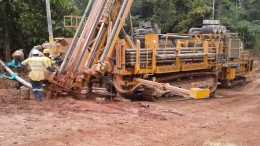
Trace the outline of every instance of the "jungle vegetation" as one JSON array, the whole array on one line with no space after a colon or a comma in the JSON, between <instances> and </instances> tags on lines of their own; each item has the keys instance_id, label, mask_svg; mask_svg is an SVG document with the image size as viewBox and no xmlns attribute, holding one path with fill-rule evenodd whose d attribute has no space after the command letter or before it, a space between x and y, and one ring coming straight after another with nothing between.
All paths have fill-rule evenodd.
<instances>
[{"instance_id":1,"label":"jungle vegetation","mask_svg":"<svg viewBox=\"0 0 260 146\"><path fill-rule=\"evenodd\" d=\"M260 0L217 0L215 3L215 8L214 15L212 7L213 0L134 0L134 3L131 12L134 25L138 25L139 22L144 21L150 21L158 24L163 33L170 32L188 33L189 28L202 26L202 19L212 19L212 18L220 20L221 24L227 26L227 29L233 32L238 32L247 49L260 49ZM23 48L27 54L33 46L41 44L48 40L48 34L46 13L45 0L0 0L0 57L10 61L11 57L11 54L14 50ZM51 4L53 32L55 37L72 37L72 33L63 27L63 16L68 15L82 15L89 0L50 0Z\"/></svg>"}]
</instances>

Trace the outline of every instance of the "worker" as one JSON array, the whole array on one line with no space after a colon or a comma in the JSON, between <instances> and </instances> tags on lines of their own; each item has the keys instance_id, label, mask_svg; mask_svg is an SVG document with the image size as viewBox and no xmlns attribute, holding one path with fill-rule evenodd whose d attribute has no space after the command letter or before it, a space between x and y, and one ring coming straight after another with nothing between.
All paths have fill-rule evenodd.
<instances>
[{"instance_id":1,"label":"worker","mask_svg":"<svg viewBox=\"0 0 260 146\"><path fill-rule=\"evenodd\" d=\"M53 64L56 62L51 59L50 58L50 54L49 49L44 49L43 52L43 56L42 56L48 68L46 69L52 72L55 72L55 68L51 66L55 65Z\"/></svg>"},{"instance_id":2,"label":"worker","mask_svg":"<svg viewBox=\"0 0 260 146\"><path fill-rule=\"evenodd\" d=\"M55 62L56 65L60 66L62 62L61 56L63 54L60 52L59 56L57 56L53 58L50 54L50 53L49 49L44 49L43 52L44 56L49 57L52 61L52 66Z\"/></svg>"},{"instance_id":3,"label":"worker","mask_svg":"<svg viewBox=\"0 0 260 146\"><path fill-rule=\"evenodd\" d=\"M35 98L36 101L42 101L42 82L44 79L45 68L47 68L47 66L43 58L41 57L39 57L39 51L36 49L35 48L32 52L32 57L31 57L27 59L22 62L22 65L29 65L30 69L31 69L28 76L29 76L32 85L33 91Z\"/></svg>"},{"instance_id":4,"label":"worker","mask_svg":"<svg viewBox=\"0 0 260 146\"><path fill-rule=\"evenodd\" d=\"M44 49L43 52L44 56L48 57L49 59L50 57L50 53L49 49Z\"/></svg>"},{"instance_id":5,"label":"worker","mask_svg":"<svg viewBox=\"0 0 260 146\"><path fill-rule=\"evenodd\" d=\"M12 56L14 60L14 64L16 68L20 66L18 65L22 63L21 62L24 60L24 56L23 49L18 49L20 50L16 50L12 55Z\"/></svg>"},{"instance_id":6,"label":"worker","mask_svg":"<svg viewBox=\"0 0 260 146\"><path fill-rule=\"evenodd\" d=\"M63 61L61 58L62 53L60 53L60 55L54 58L55 62L55 64L57 64L58 66L62 66L61 65Z\"/></svg>"},{"instance_id":7,"label":"worker","mask_svg":"<svg viewBox=\"0 0 260 146\"><path fill-rule=\"evenodd\" d=\"M44 57L44 54L43 53L39 51L38 55L40 56L38 57Z\"/></svg>"},{"instance_id":8,"label":"worker","mask_svg":"<svg viewBox=\"0 0 260 146\"><path fill-rule=\"evenodd\" d=\"M44 55L43 53L39 51L39 57L41 57L44 61L46 65L47 66L51 66L51 59L45 56ZM43 92L44 94L45 90L47 90L48 83L46 79L44 79L42 82L42 86ZM45 71L45 78L46 78L47 73L48 75L48 70L51 70L46 68L44 71ZM55 70L56 69L53 69L53 73ZM46 49L45 52L46 54Z\"/></svg>"}]
</instances>

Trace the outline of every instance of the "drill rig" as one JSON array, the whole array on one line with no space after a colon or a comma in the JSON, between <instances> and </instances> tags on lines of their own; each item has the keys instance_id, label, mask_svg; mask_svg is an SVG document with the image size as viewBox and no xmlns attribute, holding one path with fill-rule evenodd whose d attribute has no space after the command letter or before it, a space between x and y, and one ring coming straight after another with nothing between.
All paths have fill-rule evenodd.
<instances>
[{"instance_id":1,"label":"drill rig","mask_svg":"<svg viewBox=\"0 0 260 146\"><path fill-rule=\"evenodd\" d=\"M80 23L60 68L59 72L49 74L47 78L50 83L49 90L57 92L67 92L76 96L80 94L83 87L87 86L90 93L94 82L109 88L111 92L116 92L117 96L121 96L131 98L136 95L142 95L143 99L154 101L179 96L197 98L195 99L207 98L215 92L219 81L224 82L228 85L239 76L247 75L252 68L252 62L244 52L240 52L240 45L236 44L241 42L237 37L228 33L216 33L214 25L204 25L205 28L197 29L186 35L180 34L159 34L160 31L153 32L153 28L146 24L144 28L134 28L135 40L135 44L130 37L126 34L123 28L124 23L130 12L133 0L90 0ZM122 30L124 38L120 39L119 34ZM239 49L239 53L233 57L235 50ZM86 23L82 24L86 17L87 17ZM241 60L241 53L244 57ZM225 54L230 54L226 58Z\"/></svg>"}]
</instances>

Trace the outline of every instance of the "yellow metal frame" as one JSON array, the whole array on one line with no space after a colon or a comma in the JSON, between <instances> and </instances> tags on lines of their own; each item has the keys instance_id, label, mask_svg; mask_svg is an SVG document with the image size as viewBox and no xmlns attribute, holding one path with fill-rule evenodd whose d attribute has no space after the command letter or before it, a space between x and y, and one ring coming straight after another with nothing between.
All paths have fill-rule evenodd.
<instances>
[{"instance_id":1,"label":"yellow metal frame","mask_svg":"<svg viewBox=\"0 0 260 146\"><path fill-rule=\"evenodd\" d=\"M141 45L139 40L137 40L136 45L136 63L133 71L129 71L124 68L120 69L116 69L112 72L118 75L127 76L143 75L144 78L147 78L148 76L156 74L173 73L189 71L194 71L206 69L216 70L222 68L222 70L219 75L219 80L231 80L235 79L239 75L245 75L249 73L250 65L249 58L249 54L244 53L242 60L238 61L229 61L224 63L228 65L239 64L239 68L226 67L224 68L222 67L223 63L218 61L218 55L223 53L223 43L220 37L225 37L225 35L215 34L217 35L212 35L208 34L204 35L196 35L192 40L186 39L178 39L176 46L176 58L171 65L156 65L156 56L157 48L159 48L159 34L145 34L146 63L146 67L141 67L140 60ZM210 53L216 53L215 62L212 62L212 58L205 54L202 61L197 63L186 63L181 61L180 56L181 52L183 48L187 48L190 42L199 45L201 45L203 49L203 53L207 54ZM207 98L209 94L209 90L200 90L196 88L191 88L191 96L197 99ZM121 86L132 86L137 84L137 79L133 81L121 81ZM121 50L116 52L126 52L124 50L127 48L131 48L126 41L121 41L118 43L122 43ZM167 33L164 46L165 50L168 45L168 35L172 35ZM115 58L121 57L121 61L125 59L123 53ZM148 58L148 53L152 51L152 57ZM193 53L196 53L196 47L192 47ZM148 59L152 60L151 65L148 65Z\"/></svg>"}]
</instances>

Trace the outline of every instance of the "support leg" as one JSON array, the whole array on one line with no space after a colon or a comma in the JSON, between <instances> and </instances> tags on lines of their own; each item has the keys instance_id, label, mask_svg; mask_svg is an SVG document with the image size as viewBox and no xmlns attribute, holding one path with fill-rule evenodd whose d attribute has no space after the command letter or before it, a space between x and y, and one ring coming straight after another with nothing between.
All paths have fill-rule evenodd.
<instances>
[{"instance_id":1,"label":"support leg","mask_svg":"<svg viewBox=\"0 0 260 146\"><path fill-rule=\"evenodd\" d=\"M46 95L46 99L48 100L53 98L53 91L51 90L47 90Z\"/></svg>"},{"instance_id":2,"label":"support leg","mask_svg":"<svg viewBox=\"0 0 260 146\"><path fill-rule=\"evenodd\" d=\"M88 88L87 93L92 93L92 91L93 83L91 82L88 83Z\"/></svg>"}]
</instances>

